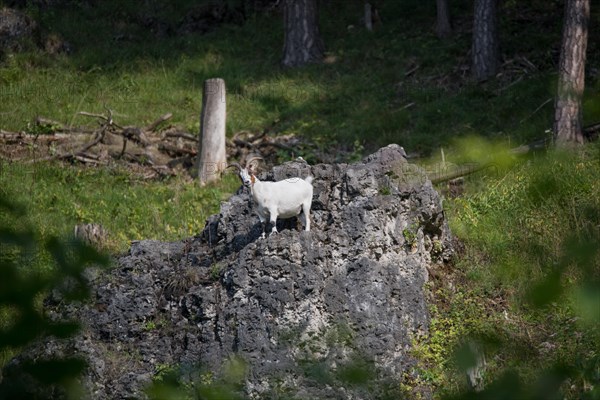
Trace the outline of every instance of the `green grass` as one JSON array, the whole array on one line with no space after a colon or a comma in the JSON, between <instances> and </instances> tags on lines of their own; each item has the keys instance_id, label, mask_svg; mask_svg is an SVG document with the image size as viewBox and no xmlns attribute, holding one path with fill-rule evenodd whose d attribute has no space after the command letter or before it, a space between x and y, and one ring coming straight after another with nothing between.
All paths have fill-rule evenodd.
<instances>
[{"instance_id":1,"label":"green grass","mask_svg":"<svg viewBox=\"0 0 600 400\"><path fill-rule=\"evenodd\" d=\"M25 206L32 224L36 226L43 238L51 235L70 236L76 223L99 223L109 231L108 251L125 251L131 241L144 239L175 240L201 233L208 216L218 212L219 203L239 186L239 180L232 175L227 175L222 182L202 189L182 178L174 178L163 181L147 181L133 176L126 171L117 168L95 169L65 167L60 164L12 164L3 162L0 166L0 191L8 198Z\"/></svg>"},{"instance_id":2,"label":"green grass","mask_svg":"<svg viewBox=\"0 0 600 400\"><path fill-rule=\"evenodd\" d=\"M132 2L104 2L94 7L82 3L37 14L45 31L59 33L72 44L73 54L50 57L36 52L12 56L0 64L0 127L9 130L23 130L38 115L72 124L91 124L78 111L103 112L105 106L114 110L117 121L123 124L145 125L167 112L173 112L172 123L197 133L203 80L213 77L224 77L228 92L228 135L242 130L259 131L270 126L275 134L296 133L328 144L339 143L351 146L357 139L368 151L394 141L411 151L425 154L459 136L475 134L491 137L509 137L518 144L543 135L552 122L552 103L548 104L533 115L533 110L554 94L554 69L543 49L550 44L559 42L560 22L549 26L537 38L540 48L527 49L529 57L541 63L538 73L516 72L509 78L479 86L470 81L460 69L469 64L470 35L461 26L451 41L439 41L433 34L434 9L415 1L381 5L385 21L372 33L367 33L358 23L362 6L357 3L323 3L320 28L332 63L310 66L297 71L279 68L283 36L282 17L276 13L252 16L244 25L226 24L207 34L179 34L163 37L156 36L140 22L148 16L158 18L176 29L177 23L196 3L181 0L164 6L153 2L141 9ZM503 51L510 57L523 51L521 42L507 35ZM466 25L471 11L467 1L454 5L459 24ZM592 120L600 115L593 108L586 115ZM420 68L407 77L403 74L416 64ZM507 26L507 34L517 29Z\"/></svg>"},{"instance_id":3,"label":"green grass","mask_svg":"<svg viewBox=\"0 0 600 400\"><path fill-rule=\"evenodd\" d=\"M492 261L491 265L467 265L467 274L481 278L486 287L500 287L521 297L534 281L546 275L550 267L560 259L564 252L564 243L571 234L594 238L600 220L600 148L596 145L590 145L583 154L553 153L548 156L538 156L526 162L519 163L500 179L489 179L484 190L450 201L447 208L450 218L452 231L466 242L467 246L482 250Z\"/></svg>"},{"instance_id":4,"label":"green grass","mask_svg":"<svg viewBox=\"0 0 600 400\"><path fill-rule=\"evenodd\" d=\"M547 371L560 366L568 366L574 370L560 387L565 398L574 399L590 394L591 388L598 384L600 315L598 311L600 284L600 145L593 144L576 153L552 152L521 161L495 175L467 178L466 196L446 201L446 209L452 231L463 243L466 249L457 256L455 268L438 281L432 282L431 331L427 338L416 338L414 354L421 360L416 379L411 377L411 385L432 385L440 398L465 389L465 378L457 370L457 362L452 356L454 348L470 338L475 338L485 343L487 363L484 380L488 385L507 371L514 371L522 382L533 384Z\"/></svg>"},{"instance_id":5,"label":"green grass","mask_svg":"<svg viewBox=\"0 0 600 400\"><path fill-rule=\"evenodd\" d=\"M50 56L34 50L0 60L0 129L32 131L36 115L75 125L93 125L77 111L104 112L104 106L113 109L117 123L145 126L167 112L173 112L171 123L198 133L202 85L206 78L223 77L227 85L227 135L244 130L256 132L269 128L272 134L296 133L311 139L327 152L339 146L365 153L392 142L403 145L409 153L435 154L442 145L450 162L480 161L494 151L544 137L552 122L556 75L556 51L560 42L561 23L556 1L505 2L501 14L501 44L504 60L524 56L537 67L536 71L505 68L499 78L479 85L469 80L464 66L469 66L471 1L452 2L456 32L450 41L439 41L433 34L435 6L416 0L379 2L384 23L368 34L360 25L362 2L321 1L321 28L330 62L291 71L279 67L283 39L282 18L276 13L250 16L244 25L226 24L207 34L179 34L158 38L139 22L146 17L158 18L174 27L197 2L178 0L170 2L94 2L70 2L69 6L39 12L32 8L27 11L37 18L44 32L59 32L75 50L70 54ZM558 361L579 366L580 373L563 388L567 398L580 398L590 385L589 371L598 357L597 325L582 283L599 271L596 263L589 272L572 263L559 270L561 293L542 308L532 306L532 293L556 284L552 273L569 252L569 239L595 238L600 224L600 147L591 144L582 154L549 154L513 164L502 158L495 159L499 168L467 179L465 197L446 201L451 228L466 246L452 271L445 271L432 288L431 335L415 339L415 354L421 361L407 383L437 388L437 396L458 392L464 385L452 357L455 346L471 335L493 336L486 377L488 383L510 368L532 382L541 369ZM201 189L182 178L146 182L119 168L92 169L54 164L16 164L0 162L0 192L26 206L31 221L44 237L70 235L76 223L101 223L110 233L109 251L124 252L132 239L174 240L200 233L208 216L216 212L220 201L238 187L237 179L228 176L222 183ZM583 104L586 124L600 121L600 81L593 72L600 61L598 25L590 25L587 89ZM455 143L457 138L472 137L486 138L501 145L481 146L482 140ZM0 327L11 318L7 310L1 310ZM419 68L407 77L405 73L418 64Z\"/></svg>"}]
</instances>

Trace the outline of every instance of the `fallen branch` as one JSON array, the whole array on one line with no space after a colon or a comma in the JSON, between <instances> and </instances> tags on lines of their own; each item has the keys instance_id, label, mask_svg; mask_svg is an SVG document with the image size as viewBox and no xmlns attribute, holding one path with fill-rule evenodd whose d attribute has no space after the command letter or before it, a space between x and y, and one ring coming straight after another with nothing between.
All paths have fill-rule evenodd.
<instances>
[{"instance_id":1,"label":"fallen branch","mask_svg":"<svg viewBox=\"0 0 600 400\"><path fill-rule=\"evenodd\" d=\"M168 113L163 115L147 127L146 127L145 131L152 132L154 132L159 125L164 122L172 118L173 114L172 113Z\"/></svg>"},{"instance_id":2,"label":"fallen branch","mask_svg":"<svg viewBox=\"0 0 600 400\"><path fill-rule=\"evenodd\" d=\"M536 71L538 70L537 66L534 64L524 56L522 56L521 59L521 61L531 69L531 70Z\"/></svg>"},{"instance_id":3,"label":"fallen branch","mask_svg":"<svg viewBox=\"0 0 600 400\"><path fill-rule=\"evenodd\" d=\"M438 184L444 182L449 181L478 172L493 166L493 163L478 164L469 165L465 167L461 167L456 170L437 176L433 176L429 178L433 184Z\"/></svg>"},{"instance_id":4,"label":"fallen branch","mask_svg":"<svg viewBox=\"0 0 600 400\"><path fill-rule=\"evenodd\" d=\"M239 139L233 139L232 142L233 145L241 146L249 148L253 148L254 146L254 145L247 141L246 141Z\"/></svg>"},{"instance_id":5,"label":"fallen branch","mask_svg":"<svg viewBox=\"0 0 600 400\"><path fill-rule=\"evenodd\" d=\"M480 164L474 163L437 176L434 175L430 177L432 184L436 184L448 181L472 174L495 166L495 162L487 162ZM551 139L547 138L538 140L526 145L519 146L508 151L509 154L516 155L523 155L533 151L546 149Z\"/></svg>"},{"instance_id":6,"label":"fallen branch","mask_svg":"<svg viewBox=\"0 0 600 400\"><path fill-rule=\"evenodd\" d=\"M549 98L545 101L539 106L530 114L526 117L521 120L520 122L521 124L530 118L534 115L542 108L547 104L553 100L552 96L551 98Z\"/></svg>"},{"instance_id":7,"label":"fallen branch","mask_svg":"<svg viewBox=\"0 0 600 400\"><path fill-rule=\"evenodd\" d=\"M158 145L158 149L162 151L166 151L171 153L180 154L185 154L194 156L197 155L197 149L191 149L183 147L184 148L179 148L179 147L163 143L162 143Z\"/></svg>"},{"instance_id":8,"label":"fallen branch","mask_svg":"<svg viewBox=\"0 0 600 400\"><path fill-rule=\"evenodd\" d=\"M25 133L21 132L16 132L1 130L0 128L0 138L3 139L9 139L11 140L25 137Z\"/></svg>"},{"instance_id":9,"label":"fallen branch","mask_svg":"<svg viewBox=\"0 0 600 400\"><path fill-rule=\"evenodd\" d=\"M185 163L194 164L195 157L190 155L186 155L186 156L175 158L169 161L166 165L170 168L174 168L178 166L179 165L184 165Z\"/></svg>"},{"instance_id":10,"label":"fallen branch","mask_svg":"<svg viewBox=\"0 0 600 400\"><path fill-rule=\"evenodd\" d=\"M593 141L597 139L600 135L600 123L596 123L596 124L589 125L583 128L583 133L587 140L589 141Z\"/></svg>"},{"instance_id":11,"label":"fallen branch","mask_svg":"<svg viewBox=\"0 0 600 400\"><path fill-rule=\"evenodd\" d=\"M545 139L540 139L525 145L520 146L509 150L509 153L516 155L523 155L534 151L546 149L551 141L551 138L543 138Z\"/></svg>"},{"instance_id":12,"label":"fallen branch","mask_svg":"<svg viewBox=\"0 0 600 400\"><path fill-rule=\"evenodd\" d=\"M87 155L74 155L73 158L74 159L80 162L88 164L102 165L106 165L107 163L94 157L90 157L90 156L86 154Z\"/></svg>"},{"instance_id":13,"label":"fallen branch","mask_svg":"<svg viewBox=\"0 0 600 400\"><path fill-rule=\"evenodd\" d=\"M291 147L277 142L262 142L255 145L257 147L266 147L271 146L279 148L285 150L289 151L293 151L295 150Z\"/></svg>"},{"instance_id":14,"label":"fallen branch","mask_svg":"<svg viewBox=\"0 0 600 400\"><path fill-rule=\"evenodd\" d=\"M151 145L151 141L147 138L145 134L140 128L134 127L126 127L120 132L116 132L119 134L126 140L128 139L140 144L145 147Z\"/></svg>"},{"instance_id":15,"label":"fallen branch","mask_svg":"<svg viewBox=\"0 0 600 400\"><path fill-rule=\"evenodd\" d=\"M73 152L45 157L37 159L29 160L28 163L32 163L62 159L76 158L76 156L80 156L88 150L102 141L105 135L106 127L103 127L96 135L96 136L93 140L89 142L79 149Z\"/></svg>"},{"instance_id":16,"label":"fallen branch","mask_svg":"<svg viewBox=\"0 0 600 400\"><path fill-rule=\"evenodd\" d=\"M111 109L107 108L106 109L108 113L108 116L103 115L101 114L91 113L83 111L78 112L78 115L86 116L101 119L105 121L106 125L110 126L114 126L118 128L119 129L124 129L123 127L115 123L113 119L113 114Z\"/></svg>"},{"instance_id":17,"label":"fallen branch","mask_svg":"<svg viewBox=\"0 0 600 400\"><path fill-rule=\"evenodd\" d=\"M407 77L411 75L415 72L420 68L420 65L418 64L416 65L404 73L404 77Z\"/></svg>"},{"instance_id":18,"label":"fallen branch","mask_svg":"<svg viewBox=\"0 0 600 400\"><path fill-rule=\"evenodd\" d=\"M57 128L62 131L70 130L63 123L53 120L38 116L35 121L36 124L42 126L40 125L52 126L53 128Z\"/></svg>"},{"instance_id":19,"label":"fallen branch","mask_svg":"<svg viewBox=\"0 0 600 400\"><path fill-rule=\"evenodd\" d=\"M196 142L198 142L198 138L195 136L191 134L184 132L175 131L173 132L167 132L165 133L165 137L177 137Z\"/></svg>"},{"instance_id":20,"label":"fallen branch","mask_svg":"<svg viewBox=\"0 0 600 400\"><path fill-rule=\"evenodd\" d=\"M241 131L236 133L231 140L232 142L238 140L240 140L244 142L253 143L259 140L260 140L266 136L267 132L265 129L264 131L255 135L252 135L251 132L245 131ZM241 138L239 137L244 135L249 136L245 140L243 139L239 139Z\"/></svg>"},{"instance_id":21,"label":"fallen branch","mask_svg":"<svg viewBox=\"0 0 600 400\"><path fill-rule=\"evenodd\" d=\"M81 111L76 114L80 115L85 116L102 119L106 121L106 122L110 122L112 120L110 119L104 115L101 114L91 113L85 111Z\"/></svg>"}]
</instances>

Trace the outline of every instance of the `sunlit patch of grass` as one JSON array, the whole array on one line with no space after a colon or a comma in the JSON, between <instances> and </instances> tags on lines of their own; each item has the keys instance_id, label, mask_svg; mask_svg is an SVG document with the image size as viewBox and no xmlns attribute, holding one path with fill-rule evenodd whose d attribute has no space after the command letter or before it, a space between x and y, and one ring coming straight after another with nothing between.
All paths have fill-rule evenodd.
<instances>
[{"instance_id":1,"label":"sunlit patch of grass","mask_svg":"<svg viewBox=\"0 0 600 400\"><path fill-rule=\"evenodd\" d=\"M536 278L542 277L561 256L563 242L568 232L583 232L587 229L592 229L598 221L590 220L586 209L600 209L600 184L599 153L596 145L592 145L583 153L553 153L518 163L499 181L489 181L482 191L447 202L453 231L470 245L480 249L489 256L489 260L485 265L472 267L476 269L493 268L497 285L506 285L522 294ZM474 271L477 276L482 274Z\"/></svg>"},{"instance_id":2,"label":"sunlit patch of grass","mask_svg":"<svg viewBox=\"0 0 600 400\"><path fill-rule=\"evenodd\" d=\"M457 63L464 63L469 46L469 35L458 31L452 41L438 41L425 21L434 19L434 10L412 0L403 5L387 4L381 6L386 21L369 34L358 24L363 7L351 2L322 5L321 29L331 62L297 70L280 68L283 27L281 15L274 13L251 15L244 25L225 24L206 34L177 34L158 36L139 22L147 17L157 18L175 29L185 13L198 3L180 0L166 4L150 3L141 9L112 1L91 5L79 4L36 15L44 29L59 33L72 45L73 53L49 57L37 51L13 56L0 65L0 127L7 130L23 130L38 115L75 125L92 124L85 117L77 116L77 111L104 112L106 107L112 109L118 124L143 126L168 112L174 113L170 122L194 133L198 133L202 86L205 79L219 77L226 81L228 109L227 133L231 135L242 130L300 134L319 142L351 144L357 141L368 151L392 142L402 144L409 152L427 154L439 146L448 144L458 136L480 133L486 136L508 138L518 145L543 135L551 119L551 105L532 112L554 93L552 86L554 76L545 71L520 77L516 84L493 82L480 86L457 74ZM469 11L470 4L459 2L454 6ZM406 76L406 72L415 65L419 69ZM533 106L516 108L515 103ZM407 8L411 10L411 18L406 17Z\"/></svg>"},{"instance_id":3,"label":"sunlit patch of grass","mask_svg":"<svg viewBox=\"0 0 600 400\"><path fill-rule=\"evenodd\" d=\"M195 235L201 232L208 217L217 212L220 202L239 186L239 181L232 175L226 175L221 183L202 188L193 182L180 178L174 178L161 181L145 181L119 169L99 169L71 168L58 164L5 164L1 164L0 186L3 193L13 199L22 203L27 207L31 220L44 236L54 235L63 236L71 235L76 224L85 223L100 223L109 233L109 249L116 252L126 250L130 241L143 239L176 240Z\"/></svg>"},{"instance_id":4,"label":"sunlit patch of grass","mask_svg":"<svg viewBox=\"0 0 600 400\"><path fill-rule=\"evenodd\" d=\"M500 175L467 177L465 184L467 191L465 196L445 201L451 229L466 246L456 261L456 271L446 279L452 279L450 298L444 303L438 291L433 298L451 307L437 307L432 310L432 321L446 320L444 328L432 323L430 337L417 343L420 358L427 366L423 376L431 378L442 394L459 390L451 363L445 357L441 368L431 361L448 350L454 329L462 329L462 339L475 336L486 343L487 364L484 379L489 383L508 370L515 371L523 382L532 382L539 378L541 371L568 364L578 371L560 387L566 398L578 398L589 390L599 358L593 350L598 344L598 291L597 282L600 263L598 248L600 233L600 146L591 144L577 152L552 151L516 163ZM472 148L462 154L481 155L480 149ZM479 307L479 312L472 310L473 303ZM474 319L466 318L460 314L465 313ZM444 340L446 345L438 345L439 340Z\"/></svg>"}]
</instances>

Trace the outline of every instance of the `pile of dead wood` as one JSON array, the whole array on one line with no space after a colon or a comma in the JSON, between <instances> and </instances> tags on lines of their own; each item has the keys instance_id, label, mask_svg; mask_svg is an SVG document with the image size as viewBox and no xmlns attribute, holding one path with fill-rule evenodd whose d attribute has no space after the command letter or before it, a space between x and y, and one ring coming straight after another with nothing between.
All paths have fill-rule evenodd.
<instances>
[{"instance_id":1,"label":"pile of dead wood","mask_svg":"<svg viewBox=\"0 0 600 400\"><path fill-rule=\"evenodd\" d=\"M59 122L45 118L38 117L29 131L15 132L0 130L0 155L1 159L32 163L56 160L78 164L101 166L120 164L148 179L184 173L191 178L198 172L193 170L197 164L198 144L198 136L167 124L173 114L167 113L145 127L123 126L115 121L112 111L107 109L105 114L99 114L82 111L78 114L95 119L97 124L95 127L68 126ZM240 132L227 141L227 159L236 160L244 158L250 154L260 155L268 162L273 164L290 157L294 157L307 143L294 135L272 135L266 130L260 133Z\"/></svg>"}]
</instances>

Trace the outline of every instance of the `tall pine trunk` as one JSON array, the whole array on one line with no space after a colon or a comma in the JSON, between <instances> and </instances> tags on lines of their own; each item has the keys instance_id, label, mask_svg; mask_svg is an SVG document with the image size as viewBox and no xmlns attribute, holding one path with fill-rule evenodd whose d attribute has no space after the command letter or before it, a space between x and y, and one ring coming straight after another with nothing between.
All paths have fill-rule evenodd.
<instances>
[{"instance_id":1,"label":"tall pine trunk","mask_svg":"<svg viewBox=\"0 0 600 400\"><path fill-rule=\"evenodd\" d=\"M493 77L497 73L499 61L499 45L497 21L497 0L475 0L472 53L473 59L473 69L474 77L479 81Z\"/></svg>"},{"instance_id":2,"label":"tall pine trunk","mask_svg":"<svg viewBox=\"0 0 600 400\"><path fill-rule=\"evenodd\" d=\"M590 8L590 0L566 0L565 11L559 68L558 91L555 106L555 113L554 134L557 145L562 146L570 144L579 144L584 142L582 127L582 114L581 105L585 84L585 74L586 52L588 36L588 27Z\"/></svg>"},{"instance_id":3,"label":"tall pine trunk","mask_svg":"<svg viewBox=\"0 0 600 400\"><path fill-rule=\"evenodd\" d=\"M317 4L316 0L284 0L284 23L285 37L282 64L288 67L295 67L322 61L324 54L324 46L319 32L318 23L318 19Z\"/></svg>"},{"instance_id":4,"label":"tall pine trunk","mask_svg":"<svg viewBox=\"0 0 600 400\"><path fill-rule=\"evenodd\" d=\"M437 13L436 32L437 36L441 39L448 38L451 34L451 21L448 3L448 0L436 0L437 8Z\"/></svg>"}]
</instances>

